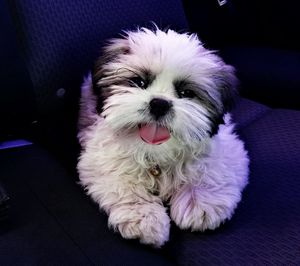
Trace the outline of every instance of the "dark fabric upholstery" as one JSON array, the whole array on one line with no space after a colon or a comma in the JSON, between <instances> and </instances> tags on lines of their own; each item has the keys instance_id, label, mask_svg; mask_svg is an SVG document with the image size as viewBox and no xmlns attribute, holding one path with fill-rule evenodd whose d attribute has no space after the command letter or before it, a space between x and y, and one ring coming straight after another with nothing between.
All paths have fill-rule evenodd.
<instances>
[{"instance_id":1,"label":"dark fabric upholstery","mask_svg":"<svg viewBox=\"0 0 300 266\"><path fill-rule=\"evenodd\" d=\"M217 1L205 0L183 0L184 6L186 10L187 17L191 30L198 33L210 47L218 48L234 44L249 45L271 47L276 49L299 50L300 46L300 40L297 33L300 27L300 23L298 11L298 2L295 0L278 1L270 0L254 0L250 1L231 0L223 1L227 3L220 6Z\"/></svg>"},{"instance_id":2,"label":"dark fabric upholstery","mask_svg":"<svg viewBox=\"0 0 300 266\"><path fill-rule=\"evenodd\" d=\"M91 68L99 53L100 48L106 39L118 36L123 30L134 29L138 26L151 26L151 21L162 27L171 26L176 29L187 29L185 18L180 1L176 0L161 1L157 0L143 1L120 1L114 0L100 1L94 0L82 2L78 0L74 1L62 1L56 0L52 1L32 0L24 1L14 0L8 2L10 6L19 37L37 97L39 111L43 113L60 112L62 107L70 101L77 101L74 95L78 95L83 73L87 73ZM64 88L66 92L58 93L59 88Z\"/></svg>"},{"instance_id":3,"label":"dark fabric upholstery","mask_svg":"<svg viewBox=\"0 0 300 266\"><path fill-rule=\"evenodd\" d=\"M237 130L244 128L253 122L258 119L271 109L270 108L266 106L250 100L245 98L239 97L235 103L235 105L231 112L232 117L233 121L235 121Z\"/></svg>"},{"instance_id":4,"label":"dark fabric upholstery","mask_svg":"<svg viewBox=\"0 0 300 266\"><path fill-rule=\"evenodd\" d=\"M0 226L0 254L1 262L26 264L63 264L86 265L90 264L101 265L272 265L299 265L300 261L300 192L300 163L299 159L300 149L300 115L299 111L272 109L242 98L233 111L234 120L237 124L237 131L245 142L251 159L251 169L250 183L243 195L243 199L232 219L215 231L200 233L181 231L173 223L171 233L171 240L163 249L157 250L139 244L135 241L125 240L107 228L107 216L100 212L74 181L74 176L69 174L49 153L33 145L22 148L0 151L0 178L12 197L10 221Z\"/></svg>"},{"instance_id":5,"label":"dark fabric upholstery","mask_svg":"<svg viewBox=\"0 0 300 266\"><path fill-rule=\"evenodd\" d=\"M300 111L273 109L246 99L240 99L233 111L233 119L237 124L237 132L245 142L251 161L250 183L243 194L243 198L233 218L215 231L202 233L182 231L172 224L170 243L158 250L140 244L134 240L125 240L107 228L107 217L85 194L82 188L76 184L77 178L75 167L76 159L76 114L79 90L83 75L91 68L105 39L116 36L122 29L131 29L137 26L149 26L152 20L162 27L169 26L175 29L187 29L181 2L177 0L121 1L114 0L96 1L80 1L6 0L18 38L16 46L12 31L7 31L11 36L0 44L5 50L10 46L13 52L21 45L21 55L11 53L3 56L12 63L8 69L9 77L4 76L6 86L16 77L12 74L15 69L19 78L14 80L6 100L17 91L18 100L11 103L24 109L24 117L35 118L34 101L32 97L36 96L38 116L36 137L46 148L36 144L12 149L0 150L0 179L11 198L9 219L0 223L0 265L300 265L300 156ZM272 55L263 52L254 57L245 50L228 50L231 55L226 59L234 64L245 73L251 71L251 75L261 74L255 69L257 62L264 62L262 72L270 66L260 58L271 59L279 53L271 51ZM274 66L273 78L267 80L284 93L286 79L298 79L297 72L281 77L281 63ZM280 62L288 63L292 70L298 66L297 59L283 55ZM22 84L30 89L32 84L34 90L31 94L21 90L14 90ZM223 21L219 20L222 34L213 40L219 40L228 36L222 29ZM219 13L223 19L227 17L229 9L225 6ZM52 155L53 151L63 159L63 163ZM239 65L240 61L250 64L248 68ZM0 6L0 22L11 23L3 19ZM12 117L8 114L3 116L8 121ZM0 62L1 69L5 70L5 63ZM248 83L257 78L252 76ZM208 35L215 34L207 30ZM259 91L265 88L257 86ZM209 27L208 22L202 27ZM213 27L218 28L216 21Z\"/></svg>"},{"instance_id":6,"label":"dark fabric upholstery","mask_svg":"<svg viewBox=\"0 0 300 266\"><path fill-rule=\"evenodd\" d=\"M36 118L36 104L32 86L24 61L18 49L18 46L14 32L12 31L13 25L11 18L8 13L6 4L4 1L0 1L0 78L1 82L0 89L0 141L19 137L24 134L28 135L32 123Z\"/></svg>"},{"instance_id":7,"label":"dark fabric upholstery","mask_svg":"<svg viewBox=\"0 0 300 266\"><path fill-rule=\"evenodd\" d=\"M190 28L193 32L197 32L200 37L206 46L219 51L219 52L226 62L235 66L237 70L237 74L241 84L240 89L242 96L276 108L300 109L300 102L298 98L300 83L299 68L300 70L300 39L296 33L300 27L300 21L298 17L297 1L293 0L288 0L284 2L268 0L263 1L257 0L247 1L231 0L227 0L225 5L219 6L218 1L204 0L200 1L196 0L190 0L188 1L183 1L187 16Z\"/></svg>"},{"instance_id":8,"label":"dark fabric upholstery","mask_svg":"<svg viewBox=\"0 0 300 266\"><path fill-rule=\"evenodd\" d=\"M74 177L67 172L47 151L33 145L21 148L4 150L0 151L0 178L11 196L11 202L10 219L0 224L0 265L7 265L173 265L167 255L163 257L162 252L140 244L135 241L129 241L122 239L119 235L108 229L107 224L107 217L99 211L98 206L94 205L84 193L80 186L76 184Z\"/></svg>"},{"instance_id":9,"label":"dark fabric upholstery","mask_svg":"<svg viewBox=\"0 0 300 266\"><path fill-rule=\"evenodd\" d=\"M95 61L100 53L100 49L108 38L117 37L123 30L134 29L138 26L146 26L151 27L153 21L162 28L170 26L175 29L180 30L187 29L184 13L180 0L173 0L125 1L109 0L103 1L93 0L89 1L71 0L64 1L56 0L51 1L33 0L12 0L7 2L10 8L17 34L32 82L37 102L38 113L37 132L34 136L37 141L57 154L60 159L73 166L76 161L76 147L77 115L80 87L84 77L93 67ZM74 159L64 160L72 154Z\"/></svg>"},{"instance_id":10,"label":"dark fabric upholstery","mask_svg":"<svg viewBox=\"0 0 300 266\"><path fill-rule=\"evenodd\" d=\"M232 46L229 48L223 49L221 53L222 56L226 62L235 66L240 83L240 91L243 96L263 103L273 107L280 108L300 109L299 93L300 89L300 77L299 73L300 65L300 51L272 49L270 47L248 46Z\"/></svg>"},{"instance_id":11,"label":"dark fabric upholstery","mask_svg":"<svg viewBox=\"0 0 300 266\"><path fill-rule=\"evenodd\" d=\"M300 192L300 161L299 157L300 151L300 111L270 109L264 112L249 124L239 130L241 137L245 142L251 160L250 171L250 182L243 195L243 199L231 221L214 231L205 233L193 233L174 230L172 246L176 251L178 262L183 265L300 265ZM243 102L241 113L236 109L235 121L244 120L243 117L247 108L250 113L260 112L261 108L252 102Z\"/></svg>"}]
</instances>

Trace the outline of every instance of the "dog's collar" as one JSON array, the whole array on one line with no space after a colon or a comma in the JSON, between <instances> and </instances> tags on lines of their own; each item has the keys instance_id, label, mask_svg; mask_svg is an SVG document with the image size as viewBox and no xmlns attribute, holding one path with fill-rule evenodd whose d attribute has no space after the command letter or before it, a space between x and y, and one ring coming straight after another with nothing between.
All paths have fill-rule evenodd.
<instances>
[{"instance_id":1,"label":"dog's collar","mask_svg":"<svg viewBox=\"0 0 300 266\"><path fill-rule=\"evenodd\" d=\"M161 169L158 164L157 164L153 166L148 169L148 171L151 175L155 177L159 177L160 176L162 172Z\"/></svg>"}]
</instances>

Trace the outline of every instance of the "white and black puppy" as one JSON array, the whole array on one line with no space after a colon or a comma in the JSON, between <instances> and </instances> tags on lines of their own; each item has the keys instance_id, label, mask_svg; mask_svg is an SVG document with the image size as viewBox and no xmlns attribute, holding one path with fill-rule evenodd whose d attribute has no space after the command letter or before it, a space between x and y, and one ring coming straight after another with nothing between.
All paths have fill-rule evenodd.
<instances>
[{"instance_id":1,"label":"white and black puppy","mask_svg":"<svg viewBox=\"0 0 300 266\"><path fill-rule=\"evenodd\" d=\"M81 183L92 198L109 216L109 225L121 233L123 237L128 239L139 238L140 242L157 246L163 245L169 239L170 218L181 228L202 231L218 227L222 222L231 217L241 197L241 192L247 183L249 160L243 144L233 132L234 127L227 112L227 103L234 93L236 80L233 67L227 65L214 53L204 48L195 34L179 34L172 30L162 31L158 29L152 30L143 28L133 32L127 32L125 37L111 40L104 49L93 74L86 78L82 87L81 109L79 124L80 131L78 136L82 147L78 167ZM168 214L166 204L170 209L170 217Z\"/></svg>"}]
</instances>

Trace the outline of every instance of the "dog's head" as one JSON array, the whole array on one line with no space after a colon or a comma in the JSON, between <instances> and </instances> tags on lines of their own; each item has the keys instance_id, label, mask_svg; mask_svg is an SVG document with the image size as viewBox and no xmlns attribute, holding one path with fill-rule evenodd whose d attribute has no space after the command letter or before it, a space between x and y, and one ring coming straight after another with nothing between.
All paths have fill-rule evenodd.
<instances>
[{"instance_id":1,"label":"dog's head","mask_svg":"<svg viewBox=\"0 0 300 266\"><path fill-rule=\"evenodd\" d=\"M127 32L126 37L111 40L103 50L103 54L97 62L93 75L93 90L98 99L97 108L99 115L103 116L112 129L118 134L136 134L136 137L150 144L159 144L165 142L172 137L183 143L192 144L215 134L233 96L235 83L234 69L226 64L214 53L204 48L195 34L180 34L170 30L165 32L158 29L153 31L144 28L134 32Z\"/></svg>"}]
</instances>

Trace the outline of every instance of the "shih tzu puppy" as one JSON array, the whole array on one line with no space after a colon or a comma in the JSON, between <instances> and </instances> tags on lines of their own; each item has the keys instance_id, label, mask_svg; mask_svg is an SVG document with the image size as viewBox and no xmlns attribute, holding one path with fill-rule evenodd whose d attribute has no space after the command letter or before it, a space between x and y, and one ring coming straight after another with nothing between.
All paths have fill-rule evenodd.
<instances>
[{"instance_id":1,"label":"shih tzu puppy","mask_svg":"<svg viewBox=\"0 0 300 266\"><path fill-rule=\"evenodd\" d=\"M143 28L136 31L127 32L125 36L111 40L104 49L93 73L86 78L82 87L81 105L78 135L82 150L78 165L80 181L94 201L107 213L109 225L127 239L139 239L141 243L149 244L159 247L169 239L170 219L174 221L179 228L200 231L217 228L220 224L231 217L241 198L241 193L247 182L249 160L242 141L235 135L228 108L228 104L234 95L236 79L233 68L225 63L214 53L205 49L195 34L180 34L172 30L162 31L158 29L152 30Z\"/></svg>"}]
</instances>

